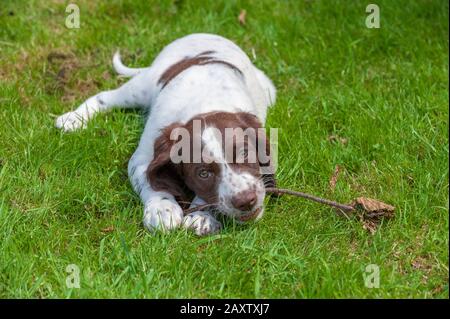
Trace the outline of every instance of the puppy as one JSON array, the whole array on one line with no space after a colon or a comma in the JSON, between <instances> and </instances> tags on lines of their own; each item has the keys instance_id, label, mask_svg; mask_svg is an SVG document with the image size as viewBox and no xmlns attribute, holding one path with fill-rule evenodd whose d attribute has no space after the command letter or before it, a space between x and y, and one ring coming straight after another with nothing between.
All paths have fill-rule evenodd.
<instances>
[{"instance_id":1,"label":"puppy","mask_svg":"<svg viewBox=\"0 0 450 319\"><path fill-rule=\"evenodd\" d=\"M137 149L129 161L128 172L132 186L144 204L144 226L150 230L171 230L181 226L194 231L199 235L213 234L222 228L216 217L221 213L242 222L262 218L265 187L275 185L274 168L270 152L269 142L261 126L265 123L267 108L275 102L276 90L270 79L252 64L247 55L234 43L220 36L209 34L192 34L179 39L166 46L148 68L129 68L123 65L117 52L113 57L113 66L118 73L131 78L128 82L116 89L99 93L89 98L76 109L57 118L55 126L66 131L72 131L83 127L97 113L120 107L126 108L137 107L145 108L149 114ZM197 211L184 216L179 203L188 199L193 196L191 207L207 203L216 204L214 209Z\"/></svg>"}]
</instances>

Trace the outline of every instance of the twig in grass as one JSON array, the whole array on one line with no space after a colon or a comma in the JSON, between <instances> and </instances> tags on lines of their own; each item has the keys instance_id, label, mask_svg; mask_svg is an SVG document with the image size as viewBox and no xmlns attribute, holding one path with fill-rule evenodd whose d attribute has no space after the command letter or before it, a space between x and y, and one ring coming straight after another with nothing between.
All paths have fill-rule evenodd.
<instances>
[{"instance_id":1,"label":"twig in grass","mask_svg":"<svg viewBox=\"0 0 450 319\"><path fill-rule=\"evenodd\" d=\"M323 204L337 208L346 211L353 211L355 208L351 206L342 204L329 200L305 193L291 190L287 189L275 188L266 188L266 192L280 195L281 194L286 194L304 198ZM188 214L200 210L216 206L218 204L204 204L184 210L184 214Z\"/></svg>"},{"instance_id":2,"label":"twig in grass","mask_svg":"<svg viewBox=\"0 0 450 319\"><path fill-rule=\"evenodd\" d=\"M303 198L314 201L318 203L334 207L345 214L347 212L359 212L362 219L377 221L379 221L383 216L388 218L393 217L395 207L392 206L371 198L359 197L354 200L349 204L343 204L302 192L285 189L271 187L266 189L266 193L270 193L280 195L285 194ZM204 204L184 210L184 214L186 215L193 212L217 206L217 204Z\"/></svg>"},{"instance_id":3,"label":"twig in grass","mask_svg":"<svg viewBox=\"0 0 450 319\"><path fill-rule=\"evenodd\" d=\"M351 206L343 204L337 202L322 198L309 194L297 191L290 190L288 189L272 188L268 188L267 187L266 192L276 194L286 194L304 198L307 199L323 204L334 207L340 209L344 211L351 211L355 210L355 208Z\"/></svg>"}]
</instances>

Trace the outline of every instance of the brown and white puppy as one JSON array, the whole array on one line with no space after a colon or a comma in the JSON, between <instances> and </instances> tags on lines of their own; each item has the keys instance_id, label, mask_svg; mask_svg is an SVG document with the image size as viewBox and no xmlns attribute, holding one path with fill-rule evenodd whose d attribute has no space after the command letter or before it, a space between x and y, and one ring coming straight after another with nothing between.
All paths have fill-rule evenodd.
<instances>
[{"instance_id":1,"label":"brown and white puppy","mask_svg":"<svg viewBox=\"0 0 450 319\"><path fill-rule=\"evenodd\" d=\"M144 225L150 230L160 229L168 230L183 226L201 235L217 232L221 226L214 216L221 213L241 221L260 218L263 213L263 202L265 194L265 186L274 184L274 169L273 160L269 155L269 143L262 128L265 121L267 108L275 102L275 88L265 74L254 66L244 52L232 42L219 36L207 34L193 34L174 41L162 50L149 68L133 69L123 66L117 53L113 60L116 71L123 75L132 76L131 80L118 89L102 92L88 99L74 111L65 114L57 119L56 126L70 132L83 126L95 113L110 109L115 106L132 107L140 106L149 110L149 115L138 147L129 162L129 176L135 190L140 196L144 204ZM191 207L207 203L217 203L217 209L206 211L198 211L185 216L177 201L189 200L189 194L194 196Z\"/></svg>"}]
</instances>

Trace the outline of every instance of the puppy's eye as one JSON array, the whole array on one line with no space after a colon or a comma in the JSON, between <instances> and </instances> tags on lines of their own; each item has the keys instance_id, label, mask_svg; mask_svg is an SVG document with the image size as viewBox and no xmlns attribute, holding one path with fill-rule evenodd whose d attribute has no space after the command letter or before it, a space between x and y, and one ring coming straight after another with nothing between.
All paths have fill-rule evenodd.
<instances>
[{"instance_id":1,"label":"puppy's eye","mask_svg":"<svg viewBox=\"0 0 450 319\"><path fill-rule=\"evenodd\" d=\"M198 176L201 178L205 179L211 176L212 176L212 172L209 171L205 169L200 169L198 172Z\"/></svg>"}]
</instances>

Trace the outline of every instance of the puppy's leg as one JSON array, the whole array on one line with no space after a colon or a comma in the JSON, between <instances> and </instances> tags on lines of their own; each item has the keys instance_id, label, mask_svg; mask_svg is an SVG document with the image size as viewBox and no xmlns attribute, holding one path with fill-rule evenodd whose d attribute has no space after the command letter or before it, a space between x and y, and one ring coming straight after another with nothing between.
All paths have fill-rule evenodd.
<instances>
[{"instance_id":1,"label":"puppy's leg","mask_svg":"<svg viewBox=\"0 0 450 319\"><path fill-rule=\"evenodd\" d=\"M145 74L140 74L117 89L101 92L89 98L73 111L65 113L57 118L55 123L56 127L64 130L65 131L73 131L80 128L86 127L87 122L97 113L106 111L116 107L121 107L128 108L132 107L143 106L149 103L148 98L150 92L143 90L142 86L145 81Z\"/></svg>"},{"instance_id":2,"label":"puppy's leg","mask_svg":"<svg viewBox=\"0 0 450 319\"><path fill-rule=\"evenodd\" d=\"M214 218L209 212L203 211L195 211L185 216L183 220L183 227L186 229L190 229L194 231L197 235L201 236L219 232L222 226L221 223ZM206 204L203 200L196 196L192 202L190 208L201 205Z\"/></svg>"},{"instance_id":3,"label":"puppy's leg","mask_svg":"<svg viewBox=\"0 0 450 319\"><path fill-rule=\"evenodd\" d=\"M156 191L152 188L147 179L146 171L150 163L153 159L153 147L154 141L160 132L152 128L148 121L137 149L131 158L128 165L128 172L130 180L134 190L140 197L144 205L144 215L143 222L145 227L150 231L161 230L165 231L174 229L180 226L183 220L183 212L172 194L166 192Z\"/></svg>"}]
</instances>

